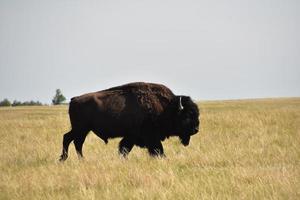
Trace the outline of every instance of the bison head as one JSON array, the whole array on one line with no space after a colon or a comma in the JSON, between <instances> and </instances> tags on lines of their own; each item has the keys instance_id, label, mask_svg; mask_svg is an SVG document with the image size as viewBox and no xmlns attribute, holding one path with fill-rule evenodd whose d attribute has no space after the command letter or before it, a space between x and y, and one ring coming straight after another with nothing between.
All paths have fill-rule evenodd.
<instances>
[{"instance_id":1,"label":"bison head","mask_svg":"<svg viewBox=\"0 0 300 200\"><path fill-rule=\"evenodd\" d=\"M175 128L178 135L183 145L186 146L188 145L190 140L190 136L196 134L199 130L199 110L197 105L192 101L190 97L184 96L176 96L176 111Z\"/></svg>"}]
</instances>

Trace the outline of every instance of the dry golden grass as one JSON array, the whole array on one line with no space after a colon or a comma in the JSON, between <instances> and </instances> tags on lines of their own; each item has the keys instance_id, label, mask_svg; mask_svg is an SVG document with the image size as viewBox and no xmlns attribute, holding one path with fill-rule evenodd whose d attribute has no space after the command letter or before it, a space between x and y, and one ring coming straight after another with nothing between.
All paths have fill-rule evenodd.
<instances>
[{"instance_id":1,"label":"dry golden grass","mask_svg":"<svg viewBox=\"0 0 300 200\"><path fill-rule=\"evenodd\" d=\"M190 146L186 148L182 146L176 138L165 141L164 145L167 159L154 159L149 157L146 150L135 147L127 159L122 159L118 156L117 147L119 139L111 140L107 146L93 134L89 135L84 145L85 161L79 161L71 143L69 159L63 164L57 162L61 151L62 136L70 127L66 106L58 107L34 107L0 108L0 199L129 199L300 199L300 98L290 98L288 99L273 99L230 101L214 101L200 102L201 116L201 128L200 133L192 137Z\"/></svg>"}]
</instances>

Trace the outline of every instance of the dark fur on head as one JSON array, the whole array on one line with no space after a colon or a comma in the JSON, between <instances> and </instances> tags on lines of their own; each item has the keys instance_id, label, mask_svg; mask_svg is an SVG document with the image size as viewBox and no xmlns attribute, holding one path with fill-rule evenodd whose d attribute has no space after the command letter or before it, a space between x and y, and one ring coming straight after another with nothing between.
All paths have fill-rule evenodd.
<instances>
[{"instance_id":1,"label":"dark fur on head","mask_svg":"<svg viewBox=\"0 0 300 200\"><path fill-rule=\"evenodd\" d=\"M173 128L174 135L179 136L181 143L185 146L189 145L190 137L191 136L195 134L199 131L199 111L198 107L192 100L189 96L176 96L173 101L173 109L174 113L173 116L174 116L172 124L172 130Z\"/></svg>"},{"instance_id":2,"label":"dark fur on head","mask_svg":"<svg viewBox=\"0 0 300 200\"><path fill-rule=\"evenodd\" d=\"M178 118L182 119L182 123L183 131L182 131L180 136L179 136L183 145L187 146L188 145L190 140L190 136L196 134L199 130L199 123L200 125L199 118L199 111L198 106L194 103L190 97L184 96L182 98L182 104L184 108L180 113L180 117Z\"/></svg>"}]
</instances>

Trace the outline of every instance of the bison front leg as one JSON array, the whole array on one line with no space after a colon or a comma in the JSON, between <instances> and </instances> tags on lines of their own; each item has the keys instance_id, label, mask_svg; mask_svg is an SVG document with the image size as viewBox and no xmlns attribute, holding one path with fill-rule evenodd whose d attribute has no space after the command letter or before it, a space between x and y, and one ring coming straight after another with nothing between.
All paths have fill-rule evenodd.
<instances>
[{"instance_id":1,"label":"bison front leg","mask_svg":"<svg viewBox=\"0 0 300 200\"><path fill-rule=\"evenodd\" d=\"M119 146L119 154L123 156L124 157L126 157L132 149L134 145L134 143L128 138L125 137L120 141Z\"/></svg>"},{"instance_id":2,"label":"bison front leg","mask_svg":"<svg viewBox=\"0 0 300 200\"><path fill-rule=\"evenodd\" d=\"M150 143L147 146L148 151L151 156L156 157L165 157L164 151L161 141L154 141Z\"/></svg>"}]
</instances>

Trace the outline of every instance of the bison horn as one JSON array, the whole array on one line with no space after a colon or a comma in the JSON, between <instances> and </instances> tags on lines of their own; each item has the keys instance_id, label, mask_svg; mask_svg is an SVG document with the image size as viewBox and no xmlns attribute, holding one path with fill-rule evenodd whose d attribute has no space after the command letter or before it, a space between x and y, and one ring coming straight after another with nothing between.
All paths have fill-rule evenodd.
<instances>
[{"instance_id":1,"label":"bison horn","mask_svg":"<svg viewBox=\"0 0 300 200\"><path fill-rule=\"evenodd\" d=\"M180 95L179 102L179 109L180 111L184 109L184 107L183 107L181 99L182 97Z\"/></svg>"}]
</instances>

